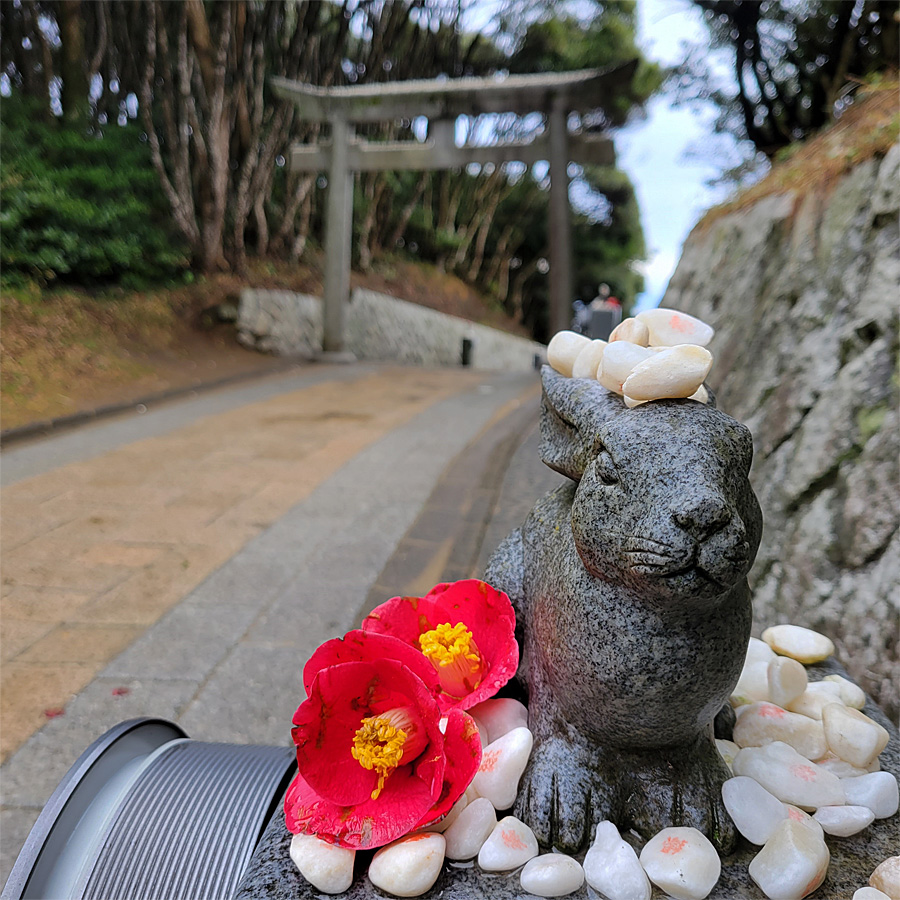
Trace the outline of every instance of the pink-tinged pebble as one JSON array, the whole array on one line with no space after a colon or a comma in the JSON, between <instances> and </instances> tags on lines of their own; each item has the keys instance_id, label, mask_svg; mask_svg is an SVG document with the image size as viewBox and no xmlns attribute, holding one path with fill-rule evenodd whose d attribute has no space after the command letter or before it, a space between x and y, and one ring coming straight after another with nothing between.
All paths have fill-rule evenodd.
<instances>
[{"instance_id":1,"label":"pink-tinged pebble","mask_svg":"<svg viewBox=\"0 0 900 900\"><path fill-rule=\"evenodd\" d=\"M802 715L790 712L772 703L766 702L759 702L750 705L742 714L734 727L733 739L740 747L761 746L776 741L781 741L790 745L801 755L809 759L817 758L823 755L826 749L826 738L822 723Z\"/></svg>"},{"instance_id":2,"label":"pink-tinged pebble","mask_svg":"<svg viewBox=\"0 0 900 900\"><path fill-rule=\"evenodd\" d=\"M488 799L497 810L509 809L515 801L518 791L518 784L528 762L533 744L533 735L527 727L518 727L489 744L484 749L480 766L473 780L472 784L480 796Z\"/></svg>"},{"instance_id":3,"label":"pink-tinged pebble","mask_svg":"<svg viewBox=\"0 0 900 900\"><path fill-rule=\"evenodd\" d=\"M512 871L538 855L538 846L536 838L530 828L524 823L512 816L507 816L497 824L478 854L478 864L483 870L491 872L500 871Z\"/></svg>"},{"instance_id":4,"label":"pink-tinged pebble","mask_svg":"<svg viewBox=\"0 0 900 900\"><path fill-rule=\"evenodd\" d=\"M823 839L803 824L787 819L779 827L763 848L749 864L749 875L770 900L799 900L816 890L824 880L830 860L830 853Z\"/></svg>"},{"instance_id":5,"label":"pink-tinged pebble","mask_svg":"<svg viewBox=\"0 0 900 900\"><path fill-rule=\"evenodd\" d=\"M712 327L699 319L674 309L661 307L639 313L636 318L649 328L649 343L653 346L672 346L680 344L696 344L704 347L709 344L715 333Z\"/></svg>"},{"instance_id":6,"label":"pink-tinged pebble","mask_svg":"<svg viewBox=\"0 0 900 900\"><path fill-rule=\"evenodd\" d=\"M882 862L874 871L870 877L869 882L870 886L882 891L892 900L900 900L900 856L893 856Z\"/></svg>"},{"instance_id":7,"label":"pink-tinged pebble","mask_svg":"<svg viewBox=\"0 0 900 900\"><path fill-rule=\"evenodd\" d=\"M677 900L702 900L707 897L717 882L721 872L721 862L717 852L711 843L699 830L688 827L670 827L662 830L647 842L640 854L640 862L651 881Z\"/></svg>"},{"instance_id":8,"label":"pink-tinged pebble","mask_svg":"<svg viewBox=\"0 0 900 900\"><path fill-rule=\"evenodd\" d=\"M746 775L756 780L779 799L806 809L812 809L828 805L841 805L846 802L841 780L817 766L783 742L774 742L761 747L748 747L741 750L733 762L735 775Z\"/></svg>"}]
</instances>

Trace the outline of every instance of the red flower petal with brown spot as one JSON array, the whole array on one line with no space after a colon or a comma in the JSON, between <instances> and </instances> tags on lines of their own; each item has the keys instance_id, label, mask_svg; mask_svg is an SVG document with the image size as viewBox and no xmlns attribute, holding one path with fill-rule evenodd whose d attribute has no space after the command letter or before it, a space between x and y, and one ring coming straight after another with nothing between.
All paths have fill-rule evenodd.
<instances>
[{"instance_id":1,"label":"red flower petal with brown spot","mask_svg":"<svg viewBox=\"0 0 900 900\"><path fill-rule=\"evenodd\" d=\"M467 709L495 694L516 672L519 656L515 633L515 615L509 597L483 581L470 579L435 586L425 597L396 597L375 608L362 623L363 631L396 637L407 644L428 654L441 682L442 691L439 701L444 712L454 708Z\"/></svg>"}]
</instances>

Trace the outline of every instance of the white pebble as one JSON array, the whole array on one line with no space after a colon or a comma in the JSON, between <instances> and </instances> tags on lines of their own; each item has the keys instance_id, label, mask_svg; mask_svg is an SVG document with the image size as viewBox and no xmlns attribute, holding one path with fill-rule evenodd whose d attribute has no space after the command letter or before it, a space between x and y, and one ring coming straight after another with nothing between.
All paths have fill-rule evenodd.
<instances>
[{"instance_id":1,"label":"white pebble","mask_svg":"<svg viewBox=\"0 0 900 900\"><path fill-rule=\"evenodd\" d=\"M874 812L876 819L888 818L898 811L898 801L900 797L897 779L891 773L880 771L860 776L841 779L841 783L845 792L846 802L850 804L866 806Z\"/></svg>"},{"instance_id":2,"label":"white pebble","mask_svg":"<svg viewBox=\"0 0 900 900\"><path fill-rule=\"evenodd\" d=\"M559 853L550 853L533 858L527 862L520 875L520 882L523 890L540 897L561 897L578 890L584 882L584 872L580 864L573 858Z\"/></svg>"},{"instance_id":3,"label":"white pebble","mask_svg":"<svg viewBox=\"0 0 900 900\"><path fill-rule=\"evenodd\" d=\"M739 776L723 782L722 794L725 807L739 832L750 842L761 846L767 842L780 824L788 816L785 804L752 778L745 776Z\"/></svg>"},{"instance_id":4,"label":"white pebble","mask_svg":"<svg viewBox=\"0 0 900 900\"><path fill-rule=\"evenodd\" d=\"M871 772L880 770L880 764L876 758L870 766L864 769L858 768L843 760L836 756L832 753L828 752L821 758L814 760L815 763L840 778L856 777Z\"/></svg>"},{"instance_id":5,"label":"white pebble","mask_svg":"<svg viewBox=\"0 0 900 900\"><path fill-rule=\"evenodd\" d=\"M620 395L623 394L623 385L636 366L646 360L653 358L656 354L652 350L621 340L609 344L604 352L597 376L598 382L609 390Z\"/></svg>"},{"instance_id":6,"label":"white pebble","mask_svg":"<svg viewBox=\"0 0 900 900\"><path fill-rule=\"evenodd\" d=\"M524 823L512 816L507 816L497 824L478 854L478 864L484 871L507 871L517 868L538 855L538 844L532 830Z\"/></svg>"},{"instance_id":7,"label":"white pebble","mask_svg":"<svg viewBox=\"0 0 900 900\"><path fill-rule=\"evenodd\" d=\"M821 824L809 814L798 807L790 804L786 804L787 814L787 818L807 828L819 839L824 840L824 830Z\"/></svg>"},{"instance_id":8,"label":"white pebble","mask_svg":"<svg viewBox=\"0 0 900 900\"><path fill-rule=\"evenodd\" d=\"M654 346L671 346L681 344L696 344L704 347L709 344L715 333L713 328L697 318L670 308L657 308L639 313L636 318L648 327L650 344Z\"/></svg>"},{"instance_id":9,"label":"white pebble","mask_svg":"<svg viewBox=\"0 0 900 900\"><path fill-rule=\"evenodd\" d=\"M764 662L768 663L777 658L777 656L770 646L762 640L752 637L749 638L747 650L744 661L745 665L754 662Z\"/></svg>"},{"instance_id":10,"label":"white pebble","mask_svg":"<svg viewBox=\"0 0 900 900\"><path fill-rule=\"evenodd\" d=\"M769 627L763 632L762 639L778 654L790 657L804 664L809 664L821 661L834 653L834 644L829 638L815 631L799 626L785 624Z\"/></svg>"},{"instance_id":11,"label":"white pebble","mask_svg":"<svg viewBox=\"0 0 900 900\"><path fill-rule=\"evenodd\" d=\"M888 895L877 889L869 886L858 889L853 895L852 900L892 900Z\"/></svg>"},{"instance_id":12,"label":"white pebble","mask_svg":"<svg viewBox=\"0 0 900 900\"><path fill-rule=\"evenodd\" d=\"M482 702L467 711L478 719L487 729L487 742L491 743L511 731L515 728L528 725L528 712L526 707L517 700L510 698L493 698Z\"/></svg>"},{"instance_id":13,"label":"white pebble","mask_svg":"<svg viewBox=\"0 0 900 900\"><path fill-rule=\"evenodd\" d=\"M829 751L858 768L865 768L884 750L889 740L889 733L885 728L858 710L847 707L840 703L835 703L824 706L822 722Z\"/></svg>"},{"instance_id":14,"label":"white pebble","mask_svg":"<svg viewBox=\"0 0 900 900\"><path fill-rule=\"evenodd\" d=\"M832 683L822 682L810 683L805 692L799 697L789 703L787 707L790 711L798 713L821 721L824 707L833 703L840 703L840 688Z\"/></svg>"},{"instance_id":15,"label":"white pebble","mask_svg":"<svg viewBox=\"0 0 900 900\"><path fill-rule=\"evenodd\" d=\"M830 860L830 854L825 842L806 827L791 820L786 820L778 828L772 837L749 864L749 875L770 900L799 900L814 891L824 880Z\"/></svg>"},{"instance_id":16,"label":"white pebble","mask_svg":"<svg viewBox=\"0 0 900 900\"><path fill-rule=\"evenodd\" d=\"M470 803L460 814L444 834L446 842L446 858L453 860L465 860L474 858L494 829L497 823L496 813L490 801L485 798L478 798Z\"/></svg>"},{"instance_id":17,"label":"white pebble","mask_svg":"<svg viewBox=\"0 0 900 900\"><path fill-rule=\"evenodd\" d=\"M625 318L611 333L609 339L610 343L617 341L627 341L643 347L647 347L649 343L649 338L650 334L647 325L636 318Z\"/></svg>"},{"instance_id":18,"label":"white pebble","mask_svg":"<svg viewBox=\"0 0 900 900\"><path fill-rule=\"evenodd\" d=\"M677 900L704 900L717 882L721 872L721 862L717 852L709 840L698 829L687 827L666 827L647 842L640 854L640 861L651 881Z\"/></svg>"},{"instance_id":19,"label":"white pebble","mask_svg":"<svg viewBox=\"0 0 900 900\"><path fill-rule=\"evenodd\" d=\"M694 400L705 405L709 403L709 393L705 386L701 384L698 388L688 399Z\"/></svg>"},{"instance_id":20,"label":"white pebble","mask_svg":"<svg viewBox=\"0 0 900 900\"><path fill-rule=\"evenodd\" d=\"M747 661L744 663L739 679L732 692L730 702L734 708L759 701L765 701L769 699L768 667L768 661L760 660Z\"/></svg>"},{"instance_id":21,"label":"white pebble","mask_svg":"<svg viewBox=\"0 0 900 900\"><path fill-rule=\"evenodd\" d=\"M838 686L842 702L848 707L861 710L865 706L866 700L865 692L858 685L839 675L829 675L822 678L823 682L835 683Z\"/></svg>"},{"instance_id":22,"label":"white pebble","mask_svg":"<svg viewBox=\"0 0 900 900\"><path fill-rule=\"evenodd\" d=\"M473 785L480 796L485 797L500 811L512 807L517 795L519 781L528 762L533 744L533 735L527 727L519 726L486 746L483 752L481 764L473 780Z\"/></svg>"},{"instance_id":23,"label":"white pebble","mask_svg":"<svg viewBox=\"0 0 900 900\"><path fill-rule=\"evenodd\" d=\"M551 340L547 348L547 356L550 366L559 373L567 377L571 377L574 363L578 355L585 346L591 342L589 338L571 331L559 331Z\"/></svg>"},{"instance_id":24,"label":"white pebble","mask_svg":"<svg viewBox=\"0 0 900 900\"><path fill-rule=\"evenodd\" d=\"M813 818L820 824L825 832L833 836L846 837L855 834L867 827L874 821L874 813L868 807L851 805L820 807L816 812Z\"/></svg>"},{"instance_id":25,"label":"white pebble","mask_svg":"<svg viewBox=\"0 0 900 900\"><path fill-rule=\"evenodd\" d=\"M708 374L714 358L705 348L689 344L682 344L658 353L646 360L637 364L623 384L624 395L635 400L647 400L690 397L700 386Z\"/></svg>"},{"instance_id":26,"label":"white pebble","mask_svg":"<svg viewBox=\"0 0 900 900\"><path fill-rule=\"evenodd\" d=\"M443 835L432 833L421 833L402 838L378 850L371 861L368 872L369 880L377 887L398 897L414 897L423 894L433 886L439 875L444 861L445 840Z\"/></svg>"},{"instance_id":27,"label":"white pebble","mask_svg":"<svg viewBox=\"0 0 900 900\"><path fill-rule=\"evenodd\" d=\"M870 877L869 885L885 893L892 900L900 900L900 856L893 856L882 862L874 871Z\"/></svg>"},{"instance_id":28,"label":"white pebble","mask_svg":"<svg viewBox=\"0 0 900 900\"><path fill-rule=\"evenodd\" d=\"M718 752L730 770L733 770L733 763L734 759L741 748L735 742L722 739L716 739L715 742Z\"/></svg>"},{"instance_id":29,"label":"white pebble","mask_svg":"<svg viewBox=\"0 0 900 900\"><path fill-rule=\"evenodd\" d=\"M772 702L781 707L786 708L788 704L802 695L807 688L808 680L806 670L802 664L795 660L788 657L776 657L769 662L767 673L769 697Z\"/></svg>"},{"instance_id":30,"label":"white pebble","mask_svg":"<svg viewBox=\"0 0 900 900\"><path fill-rule=\"evenodd\" d=\"M779 799L803 808L814 809L820 806L841 805L846 802L842 781L832 774L820 768L783 742L774 742L762 747L750 747L742 749L733 762L736 775L746 775L756 780Z\"/></svg>"},{"instance_id":31,"label":"white pebble","mask_svg":"<svg viewBox=\"0 0 900 900\"><path fill-rule=\"evenodd\" d=\"M859 889L853 896L853 900L892 900L883 891L879 891L878 888L865 887Z\"/></svg>"},{"instance_id":32,"label":"white pebble","mask_svg":"<svg viewBox=\"0 0 900 900\"><path fill-rule=\"evenodd\" d=\"M622 839L615 825L607 820L597 824L594 842L584 858L585 877L589 885L610 900L651 900L650 883L634 849Z\"/></svg>"},{"instance_id":33,"label":"white pebble","mask_svg":"<svg viewBox=\"0 0 900 900\"><path fill-rule=\"evenodd\" d=\"M772 703L760 702L749 705L737 721L734 728L733 739L740 747L762 746L775 741L781 741L793 747L801 756L812 759L822 756L826 750L826 737L822 723L800 714L789 712Z\"/></svg>"},{"instance_id":34,"label":"white pebble","mask_svg":"<svg viewBox=\"0 0 900 900\"><path fill-rule=\"evenodd\" d=\"M355 850L344 848L324 841L313 835L297 834L292 837L290 848L290 857L304 878L316 889L328 894L338 894L347 890L352 883L355 857Z\"/></svg>"},{"instance_id":35,"label":"white pebble","mask_svg":"<svg viewBox=\"0 0 900 900\"><path fill-rule=\"evenodd\" d=\"M451 827L462 812L469 804L469 797L464 793L456 802L444 818L439 822L422 830L440 833L444 833Z\"/></svg>"},{"instance_id":36,"label":"white pebble","mask_svg":"<svg viewBox=\"0 0 900 900\"><path fill-rule=\"evenodd\" d=\"M581 349L572 366L572 378L583 378L596 379L598 369L608 342L601 340L592 340Z\"/></svg>"}]
</instances>

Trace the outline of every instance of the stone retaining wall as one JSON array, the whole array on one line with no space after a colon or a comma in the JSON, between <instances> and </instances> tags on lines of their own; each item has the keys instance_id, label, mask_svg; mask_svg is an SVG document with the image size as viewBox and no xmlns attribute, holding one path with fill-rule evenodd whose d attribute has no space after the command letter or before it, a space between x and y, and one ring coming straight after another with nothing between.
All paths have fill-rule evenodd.
<instances>
[{"instance_id":1,"label":"stone retaining wall","mask_svg":"<svg viewBox=\"0 0 900 900\"><path fill-rule=\"evenodd\" d=\"M460 365L463 338L472 341L470 366L486 370L525 370L534 367L535 355L543 362L546 354L545 345L372 291L359 289L353 292L346 319L346 348L362 360L376 360L435 366ZM311 295L281 291L246 288L241 293L238 321L238 338L244 344L264 352L287 356L311 357L322 348L322 299Z\"/></svg>"},{"instance_id":2,"label":"stone retaining wall","mask_svg":"<svg viewBox=\"0 0 900 900\"><path fill-rule=\"evenodd\" d=\"M756 623L791 622L820 630L833 638L849 671L893 717L900 708L898 669L898 623L900 616L900 422L898 415L898 289L900 280L900 145L882 158L869 159L848 172L831 190L773 196L692 233L661 305L696 314L718 330L711 346L716 361L709 379L723 410L748 424L754 435L756 452L751 477L766 519L763 540L751 577Z\"/></svg>"}]
</instances>

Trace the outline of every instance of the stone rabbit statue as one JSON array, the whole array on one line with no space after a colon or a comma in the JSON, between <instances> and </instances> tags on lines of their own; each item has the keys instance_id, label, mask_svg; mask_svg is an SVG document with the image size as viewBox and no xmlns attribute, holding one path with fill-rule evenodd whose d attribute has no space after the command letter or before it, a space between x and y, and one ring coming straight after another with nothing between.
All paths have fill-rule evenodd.
<instances>
[{"instance_id":1,"label":"stone rabbit statue","mask_svg":"<svg viewBox=\"0 0 900 900\"><path fill-rule=\"evenodd\" d=\"M533 829L542 845L576 853L590 841L595 823L609 818L623 831L632 828L647 837L670 825L692 825L706 834L722 853L731 851L736 834L721 800L721 784L730 775L714 744L713 721L738 680L751 630L751 598L746 576L758 549L762 525L760 508L748 480L753 445L747 428L718 410L692 400L656 400L633 409L593 380L567 378L544 366L540 453L545 463L572 480L540 499L522 527L508 536L491 558L485 578L510 596L516 609L522 655L518 676L527 691L535 748L521 785L515 813Z\"/></svg>"}]
</instances>

